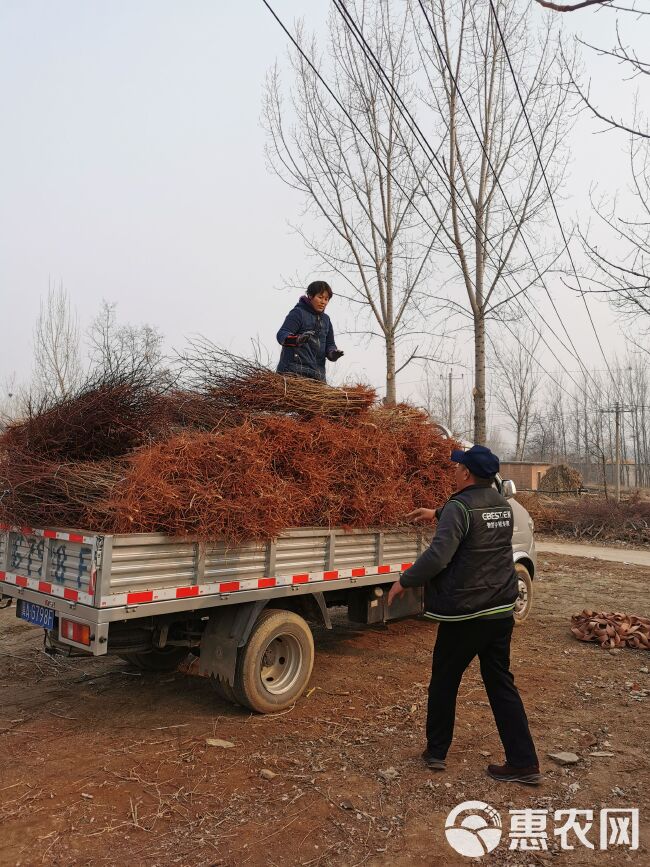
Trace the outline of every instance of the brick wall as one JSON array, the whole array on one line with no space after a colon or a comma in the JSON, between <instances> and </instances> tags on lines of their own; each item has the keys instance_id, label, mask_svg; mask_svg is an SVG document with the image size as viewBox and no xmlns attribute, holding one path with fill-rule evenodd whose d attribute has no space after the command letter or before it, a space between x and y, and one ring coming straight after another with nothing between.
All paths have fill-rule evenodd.
<instances>
[{"instance_id":1,"label":"brick wall","mask_svg":"<svg viewBox=\"0 0 650 867\"><path fill-rule=\"evenodd\" d=\"M503 478L512 480L515 484L518 490L537 490L540 480L549 468L550 464L535 464L523 462L502 462L500 473Z\"/></svg>"}]
</instances>

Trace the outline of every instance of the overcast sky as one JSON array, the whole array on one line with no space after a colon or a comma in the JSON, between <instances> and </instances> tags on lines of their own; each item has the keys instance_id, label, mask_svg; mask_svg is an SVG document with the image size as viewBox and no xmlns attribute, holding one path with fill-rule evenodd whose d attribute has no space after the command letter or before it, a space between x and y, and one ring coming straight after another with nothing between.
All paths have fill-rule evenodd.
<instances>
[{"instance_id":1,"label":"overcast sky","mask_svg":"<svg viewBox=\"0 0 650 867\"><path fill-rule=\"evenodd\" d=\"M180 347L186 335L199 332L237 351L249 352L251 338L257 338L276 356L275 332L297 294L281 287L297 273L315 278L301 242L287 227L300 216L300 198L266 170L260 115L262 86L266 70L285 53L286 39L261 2L238 0L0 0L0 90L3 132L0 141L0 286L4 323L0 352L0 383L14 370L22 381L30 378L32 329L49 281L64 284L85 328L103 299L116 303L120 321L153 324L164 333L168 347ZM599 125L586 117L574 125L567 196L559 205L568 227L575 215L587 222L586 191L596 181L610 190L627 183L623 135L595 135ZM337 341L347 354L339 366L344 374L383 384L382 347L367 348L354 336ZM616 110L629 99L630 85L622 89L613 64L585 55L586 69L603 104ZM589 364L598 365L597 348L583 308L558 284L553 291ZM608 47L614 43L615 13L585 12L564 16L564 24L590 41ZM274 7L288 24L302 13L308 28L321 29L328 5L275 0ZM624 343L605 306L594 304L594 317L608 345L618 349ZM400 377L400 396L417 393L419 370L411 366ZM340 331L351 321L343 301L335 298L329 312ZM650 44L645 20L633 26L637 46ZM469 338L458 337L461 352Z\"/></svg>"}]
</instances>

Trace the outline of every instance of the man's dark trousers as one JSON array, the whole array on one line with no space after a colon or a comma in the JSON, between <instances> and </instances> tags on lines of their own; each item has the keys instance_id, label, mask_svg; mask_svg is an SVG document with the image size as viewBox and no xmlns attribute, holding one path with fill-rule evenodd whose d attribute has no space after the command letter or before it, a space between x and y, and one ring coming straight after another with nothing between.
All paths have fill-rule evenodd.
<instances>
[{"instance_id":1,"label":"man's dark trousers","mask_svg":"<svg viewBox=\"0 0 650 867\"><path fill-rule=\"evenodd\" d=\"M481 674L503 746L507 763L516 768L525 768L537 765L538 761L523 705L510 670L510 643L514 622L512 617L501 619L479 618L458 622L440 622L433 654L426 729L428 750L431 755L444 760L452 741L458 689L464 672L475 656L479 657Z\"/></svg>"}]
</instances>

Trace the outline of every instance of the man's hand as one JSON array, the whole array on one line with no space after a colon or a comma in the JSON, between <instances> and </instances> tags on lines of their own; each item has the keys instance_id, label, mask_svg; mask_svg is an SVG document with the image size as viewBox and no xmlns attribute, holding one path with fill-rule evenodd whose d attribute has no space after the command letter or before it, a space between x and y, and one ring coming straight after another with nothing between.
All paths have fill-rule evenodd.
<instances>
[{"instance_id":1,"label":"man's hand","mask_svg":"<svg viewBox=\"0 0 650 867\"><path fill-rule=\"evenodd\" d=\"M433 521L435 517L435 510L420 507L407 514L405 517L410 520L417 521Z\"/></svg>"},{"instance_id":2,"label":"man's hand","mask_svg":"<svg viewBox=\"0 0 650 867\"><path fill-rule=\"evenodd\" d=\"M337 349L333 349L328 351L327 355L328 361L335 362L344 355L343 351Z\"/></svg>"},{"instance_id":3,"label":"man's hand","mask_svg":"<svg viewBox=\"0 0 650 867\"><path fill-rule=\"evenodd\" d=\"M406 588L402 587L398 579L391 587L389 592L387 601L387 605L390 606L395 598L405 592Z\"/></svg>"}]
</instances>

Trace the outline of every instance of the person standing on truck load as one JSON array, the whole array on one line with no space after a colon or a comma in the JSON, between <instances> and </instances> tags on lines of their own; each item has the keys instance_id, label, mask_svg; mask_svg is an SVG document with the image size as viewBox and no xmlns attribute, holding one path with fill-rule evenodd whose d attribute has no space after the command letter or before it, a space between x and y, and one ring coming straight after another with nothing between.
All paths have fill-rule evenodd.
<instances>
[{"instance_id":1,"label":"person standing on truck load","mask_svg":"<svg viewBox=\"0 0 650 867\"><path fill-rule=\"evenodd\" d=\"M335 362L345 354L336 347L333 328L329 316L324 312L333 294L331 287L324 281L313 281L307 288L306 292L287 316L276 337L282 348L280 359L277 369L277 373L291 373L326 382L325 361Z\"/></svg>"},{"instance_id":2,"label":"person standing on truck load","mask_svg":"<svg viewBox=\"0 0 650 867\"><path fill-rule=\"evenodd\" d=\"M496 780L537 784L541 778L539 764L523 704L510 671L510 645L514 622L513 611L518 592L518 583L512 557L513 512L508 502L493 485L500 461L487 447L477 445L466 451L452 450L456 489L446 504L436 511L419 507L408 516L416 520L438 520L437 531L429 547L389 590L388 604L407 587L424 586L425 616L440 622L433 654L426 727L427 745L422 757L430 769L444 770L446 757L453 735L457 694L463 674L476 655L479 659L481 675L505 752L505 765L488 765L487 773Z\"/></svg>"}]
</instances>

